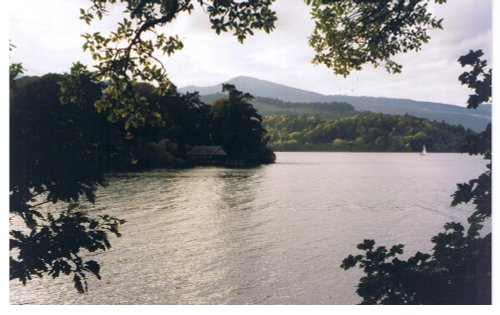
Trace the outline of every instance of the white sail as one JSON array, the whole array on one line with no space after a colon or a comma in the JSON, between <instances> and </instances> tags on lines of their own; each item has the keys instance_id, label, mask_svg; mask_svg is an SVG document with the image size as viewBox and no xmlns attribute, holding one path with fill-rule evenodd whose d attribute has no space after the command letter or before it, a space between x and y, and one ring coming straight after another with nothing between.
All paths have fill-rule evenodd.
<instances>
[{"instance_id":1,"label":"white sail","mask_svg":"<svg viewBox=\"0 0 500 315\"><path fill-rule=\"evenodd\" d=\"M427 153L425 145L424 144L422 150L421 155L426 155Z\"/></svg>"}]
</instances>

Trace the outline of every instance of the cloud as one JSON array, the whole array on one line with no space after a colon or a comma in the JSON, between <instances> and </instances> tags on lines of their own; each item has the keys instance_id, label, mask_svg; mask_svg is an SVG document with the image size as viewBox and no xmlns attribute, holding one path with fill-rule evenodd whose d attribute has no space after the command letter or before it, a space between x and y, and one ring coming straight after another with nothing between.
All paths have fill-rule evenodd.
<instances>
[{"instance_id":1,"label":"cloud","mask_svg":"<svg viewBox=\"0 0 500 315\"><path fill-rule=\"evenodd\" d=\"M458 83L457 77L463 71L456 61L458 57L472 49L482 48L491 61L492 22L491 17L492 0L453 0L444 5L430 5L430 9L437 15L444 18L444 29L431 32L432 40L419 52L400 55L395 58L404 65L403 73L398 75L387 74L383 68L374 68L368 65L346 78L334 76L332 71L322 66L315 66L310 63L314 53L307 43L314 24L310 19L307 6L301 1L278 0L273 6L278 14L276 30L269 35L259 31L242 45L230 34L217 35L211 30L207 14L197 7L191 15L184 14L164 29L167 34L178 34L183 40L185 48L171 57L163 57L171 78L177 86L194 85L213 85L239 75L247 75L325 94L343 94L407 98L464 105L469 91ZM110 18L89 28L78 17L80 8L89 6L88 0L54 0L48 1L24 0L13 2L11 12L11 38L18 47L13 53L13 61L23 62L32 75L67 71L74 60L81 60L89 64L92 60L80 50L83 42L79 34L96 30L110 31L120 17L120 7L113 10Z\"/></svg>"}]
</instances>

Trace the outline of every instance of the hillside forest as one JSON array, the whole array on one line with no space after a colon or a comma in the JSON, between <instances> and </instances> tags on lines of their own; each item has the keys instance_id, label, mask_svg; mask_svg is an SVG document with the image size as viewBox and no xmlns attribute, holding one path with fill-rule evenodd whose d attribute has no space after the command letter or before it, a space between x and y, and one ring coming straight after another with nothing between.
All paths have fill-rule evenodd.
<instances>
[{"instance_id":1,"label":"hillside forest","mask_svg":"<svg viewBox=\"0 0 500 315\"><path fill-rule=\"evenodd\" d=\"M354 106L345 102L335 102L337 101L323 102L314 101L300 102L296 101L292 102L284 101L275 98L261 97L255 97L251 102L252 104L262 116L275 115L290 115L294 116L307 115L311 116L312 115L325 119L336 119L356 115L361 112L355 110ZM210 104L216 100L224 96L224 94L218 93L216 94L204 95L199 98L204 102Z\"/></svg>"},{"instance_id":2,"label":"hillside forest","mask_svg":"<svg viewBox=\"0 0 500 315\"><path fill-rule=\"evenodd\" d=\"M266 116L263 123L270 136L270 146L273 150L282 151L335 151L408 152L420 151L424 145L432 152L458 152L466 139L476 133L459 125L454 126L441 122L432 121L407 115L390 115L364 112L354 116L331 120L321 119L317 116L294 116L274 115Z\"/></svg>"}]
</instances>

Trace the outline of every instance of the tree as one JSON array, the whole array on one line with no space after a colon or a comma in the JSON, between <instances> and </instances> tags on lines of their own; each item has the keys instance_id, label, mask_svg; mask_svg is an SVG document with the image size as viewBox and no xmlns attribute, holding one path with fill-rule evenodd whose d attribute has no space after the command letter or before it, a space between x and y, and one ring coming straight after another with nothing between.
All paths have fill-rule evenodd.
<instances>
[{"instance_id":1,"label":"tree","mask_svg":"<svg viewBox=\"0 0 500 315\"><path fill-rule=\"evenodd\" d=\"M266 135L266 131L262 126L262 118L249 101L253 98L250 94L241 92L236 90L235 86L228 84L223 84L222 92L229 92L229 96L215 101L210 111L211 131L211 139L214 144L221 145L228 154L229 158L242 160L249 165L255 165L274 162L275 158L274 153L266 147L269 139Z\"/></svg>"},{"instance_id":2,"label":"tree","mask_svg":"<svg viewBox=\"0 0 500 315\"><path fill-rule=\"evenodd\" d=\"M145 100L140 98L134 88L137 82L143 81L153 83L159 93L164 93L172 84L167 75L166 68L158 57L158 53L170 55L183 48L183 43L177 35L167 36L159 30L175 19L180 15L193 12L196 3L206 12L212 28L216 33L231 32L241 43L256 30L262 30L268 33L274 30L277 17L271 6L275 0L248 0L244 1L226 0L91 0L92 6L87 9L80 9L81 19L90 25L96 18L102 19L107 15L108 6L122 5L124 18L114 32L104 35L99 32L84 34L85 42L83 46L97 63L95 72L100 80L110 82L96 106L99 110L112 109L116 112L116 118L126 118L126 127L144 124L143 113L140 109L145 107ZM377 65L383 63L389 72L399 72L402 67L389 58L399 53L420 49L429 39L427 33L429 29L441 28L441 21L436 18L426 9L430 0L388 0L380 1L342 0L304 0L311 8L311 17L315 22L315 29L309 40L309 44L317 52L312 62L325 65L333 70L335 74L347 75L354 70L360 70L363 64L370 63ZM440 4L447 0L433 0Z\"/></svg>"},{"instance_id":3,"label":"tree","mask_svg":"<svg viewBox=\"0 0 500 315\"><path fill-rule=\"evenodd\" d=\"M185 156L190 147L194 145L203 145L208 143L209 125L209 110L210 106L201 102L198 93L179 94L175 89L169 89L164 95L160 95L155 92L155 87L145 82L137 85L139 95L145 98L148 104L150 113L146 118L146 125L127 129L130 137L125 150L131 155L136 162L134 168L139 169L171 167L181 167L186 164ZM125 170L130 168L125 164ZM162 118L158 122L158 117Z\"/></svg>"},{"instance_id":4,"label":"tree","mask_svg":"<svg viewBox=\"0 0 500 315\"><path fill-rule=\"evenodd\" d=\"M471 130L467 131L462 127L449 125L411 116L391 115L371 113L358 113L358 115L334 120L320 120L310 116L266 116L263 123L271 138L269 145L272 149L287 150L339 150L393 152L421 151L424 144L434 152L459 152L467 138L475 135ZM313 118L307 124L303 123L306 118Z\"/></svg>"},{"instance_id":5,"label":"tree","mask_svg":"<svg viewBox=\"0 0 500 315\"><path fill-rule=\"evenodd\" d=\"M100 110L113 109L116 119L126 119L126 127L144 125L144 113L138 109L145 107L145 100L138 95L135 88L137 82L149 82L155 85L158 93L164 94L166 90L172 86L163 63L159 60L156 54L160 52L169 55L183 48L183 44L178 36L167 36L162 33L158 32L158 28L165 26L183 13L191 13L194 8L194 3L198 3L208 15L213 28L217 34L223 32L232 31L239 41L243 42L248 35L253 35L253 30L263 30L267 32L273 31L276 18L275 12L269 8L274 0L266 0L237 2L232 0L215 0L211 2L199 0L91 0L93 5L86 10L80 9L81 19L90 24L95 18L102 19L107 13L108 6L121 4L125 9L123 13L125 17L116 30L105 36L98 32L92 34L88 33L84 34L85 42L83 49L89 51L96 63L96 75L99 79L110 83L100 99L96 103L96 107ZM150 35L152 39L145 39ZM121 113L126 116L120 117Z\"/></svg>"},{"instance_id":6,"label":"tree","mask_svg":"<svg viewBox=\"0 0 500 315\"><path fill-rule=\"evenodd\" d=\"M104 132L107 121L93 110L91 103L100 96L100 87L83 74L72 73L64 76L49 74L39 78L20 79L16 83L16 90L11 93L10 108L10 210L11 216L10 246L11 250L10 265L10 278L20 280L24 284L34 276L42 277L44 273L54 278L62 274L72 276L77 290L83 293L87 288L85 279L89 273L99 277L99 265L96 261L83 259L82 252L93 252L110 248L108 232L119 236L118 227L124 221L108 216L93 217L78 208L78 203L82 198L94 203L96 187L104 184L104 166L110 145L105 142ZM80 87L86 89L89 99L72 100L59 98L59 88L57 82L77 80ZM55 207L56 202L58 211L46 211L50 203Z\"/></svg>"},{"instance_id":7,"label":"tree","mask_svg":"<svg viewBox=\"0 0 500 315\"><path fill-rule=\"evenodd\" d=\"M361 70L363 65L370 63L376 66L382 65L391 73L401 72L402 66L391 59L396 54L413 50L418 51L430 38L426 31L430 29L442 29L441 20L434 17L427 11L428 0L367 0L350 0L346 1L330 0L306 0L306 3L312 5L312 17L315 21L315 27L312 35L309 39L309 43L316 53L312 63L324 64L333 70L335 74L346 76L353 70ZM434 3L443 4L447 0L435 0Z\"/></svg>"},{"instance_id":8,"label":"tree","mask_svg":"<svg viewBox=\"0 0 500 315\"><path fill-rule=\"evenodd\" d=\"M97 216L83 210L78 204L85 202L95 203L97 187L106 185L105 172L112 170L126 171L140 167L147 167L148 157L139 156L140 151L153 150L149 158L168 146L169 138L180 145L191 144L199 134L208 134L208 106L199 102L199 98L192 94L180 95L172 91L163 96L148 92L153 88L145 84L138 86L140 95L147 98L152 110L146 126L125 131L122 124L108 122L105 113L98 114L93 105L107 85L103 83L95 82L83 66L76 64L68 75L50 74L40 77L24 77L13 81L10 104L10 188L11 238L10 277L25 283L34 277L66 275L72 277L77 290L83 292L87 290L86 280L91 273L100 278L100 266L97 261L87 259L87 253L110 249L110 235L120 236L118 226L126 221L105 215ZM70 98L60 90L78 88L78 98ZM158 113L164 116L168 126L156 122ZM187 130L181 135L172 131L173 128ZM133 162L139 157L139 165Z\"/></svg>"},{"instance_id":9,"label":"tree","mask_svg":"<svg viewBox=\"0 0 500 315\"><path fill-rule=\"evenodd\" d=\"M491 101L492 68L487 71L484 69L487 65L487 61L479 59L483 56L482 50L473 51L471 50L468 54L461 56L458 60L462 67L471 66L472 68L469 72L465 72L459 76L459 81L464 85L474 90L474 94L470 95L467 103L469 108L476 108L481 104Z\"/></svg>"},{"instance_id":10,"label":"tree","mask_svg":"<svg viewBox=\"0 0 500 315\"><path fill-rule=\"evenodd\" d=\"M453 194L452 206L462 203L472 202L475 206L475 210L468 218L469 227L466 231L462 224L454 222L444 224L445 231L431 238L434 245L432 254L417 253L405 261L395 257L403 253L403 244L392 246L389 251L385 246L375 247L375 241L365 239L357 248L364 251L364 255L349 255L340 266L346 270L356 266L362 268L366 275L360 279L357 292L363 299L361 304L491 304L491 258L491 233L481 237L480 232L485 222L491 215L491 123L482 134L470 136L462 150L472 155L480 154L488 161L487 170L476 179L471 180L467 183L458 184L458 190ZM463 83L476 90L469 98L469 107L477 108L480 102L491 102L491 69L485 73L486 61L479 59L483 53L479 50L460 57L459 61L462 66L471 65L473 69L462 74L459 79ZM478 74L484 74L481 78Z\"/></svg>"}]
</instances>

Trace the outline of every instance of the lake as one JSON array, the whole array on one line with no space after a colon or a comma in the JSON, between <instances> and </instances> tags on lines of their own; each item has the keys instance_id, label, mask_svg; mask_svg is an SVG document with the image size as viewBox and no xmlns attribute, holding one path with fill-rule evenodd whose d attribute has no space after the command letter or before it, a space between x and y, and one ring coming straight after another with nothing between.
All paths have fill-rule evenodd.
<instances>
[{"instance_id":1,"label":"lake","mask_svg":"<svg viewBox=\"0 0 500 315\"><path fill-rule=\"evenodd\" d=\"M112 238L112 250L95 255L101 266L102 281L92 277L89 282L89 294L78 294L69 278L32 280L25 287L11 280L11 304L357 304L360 300L354 290L362 273L360 269L346 271L340 268L341 261L350 254L357 254L356 245L366 238L374 238L379 245L405 244L405 258L419 251L428 251L432 248L431 237L441 231L443 224L450 221L465 222L473 207L468 205L450 207L451 195L456 190L456 183L475 178L486 169L484 159L458 154L378 153L306 153L278 152L276 164L249 169L230 169L207 167L182 170L158 170L141 173L116 174L109 178L109 187L99 190L97 204L86 208L97 215L107 213L128 221L121 228L122 238Z\"/></svg>"}]
</instances>

